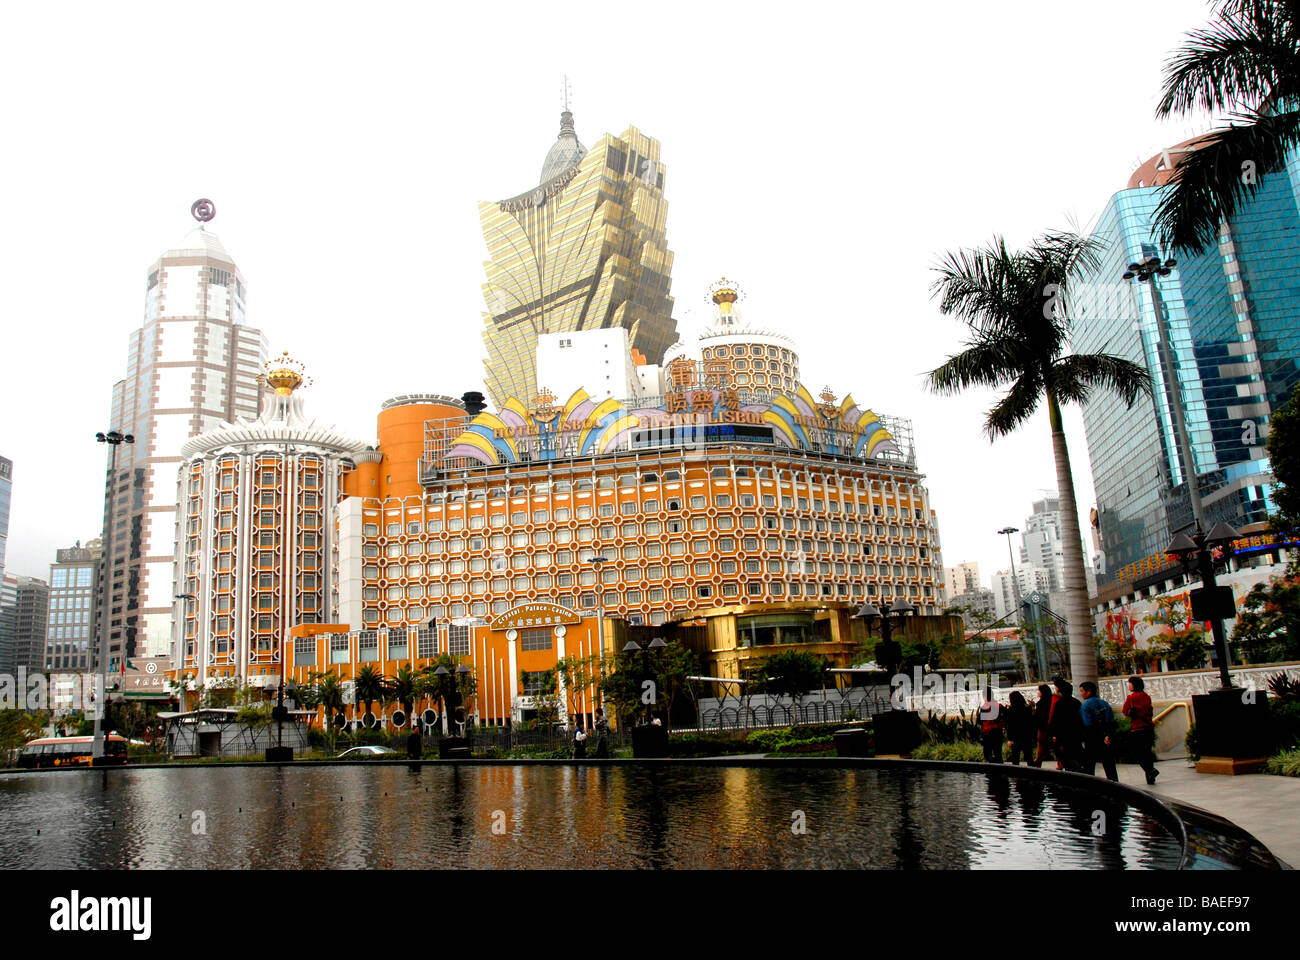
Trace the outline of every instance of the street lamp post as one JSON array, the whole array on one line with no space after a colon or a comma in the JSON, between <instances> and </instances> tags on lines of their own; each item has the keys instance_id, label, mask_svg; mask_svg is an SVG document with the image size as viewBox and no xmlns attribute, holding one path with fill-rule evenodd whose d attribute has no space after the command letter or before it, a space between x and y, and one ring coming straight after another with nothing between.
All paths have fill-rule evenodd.
<instances>
[{"instance_id":1,"label":"street lamp post","mask_svg":"<svg viewBox=\"0 0 1300 960\"><path fill-rule=\"evenodd\" d=\"M1156 315L1158 342L1162 362L1167 370L1170 383L1170 404L1177 443L1183 462L1184 479L1188 488L1194 523L1199 530L1205 529L1205 519L1200 498L1199 485L1186 425L1182 399L1182 386L1174 368L1172 351L1169 343L1166 309L1156 281L1156 277L1168 277L1177 265L1177 260L1169 259L1162 262L1158 257L1152 257L1141 263L1130 263L1122 279L1149 283Z\"/></svg>"},{"instance_id":2,"label":"street lamp post","mask_svg":"<svg viewBox=\"0 0 1300 960\"><path fill-rule=\"evenodd\" d=\"M1236 615L1230 587L1218 588L1212 551L1216 546L1222 549L1225 560L1231 549L1231 544L1240 534L1229 525L1220 521L1208 534L1202 534L1199 523L1193 535L1179 534L1165 551L1178 560L1189 575L1194 571L1200 575L1203 589L1192 592L1192 619L1210 622L1218 661L1221 690L1233 689L1229 671L1230 658L1223 618Z\"/></svg>"},{"instance_id":3,"label":"street lamp post","mask_svg":"<svg viewBox=\"0 0 1300 960\"><path fill-rule=\"evenodd\" d=\"M104 533L103 554L105 562L103 622L100 626L99 661L99 699L94 717L92 753L92 765L104 757L107 711L107 678L108 636L111 612L113 569L113 534L115 509L117 494L117 477L116 464L118 448L122 443L134 444L135 436L115 430L95 434L97 442L110 444L110 470L108 514Z\"/></svg>"},{"instance_id":4,"label":"street lamp post","mask_svg":"<svg viewBox=\"0 0 1300 960\"><path fill-rule=\"evenodd\" d=\"M1011 543L1011 535L1019 532L1018 528L1008 526L998 530L999 534L1006 535L1008 547L1017 625L1021 628L1021 638L1020 643L1022 656L1025 666L1025 674L1027 680L1029 675L1028 658L1028 650L1024 640L1024 624L1020 591L1014 563L1014 555ZM1040 678L1044 672L1042 652L1036 649L1036 653L1039 657L1039 665L1038 669ZM1037 636L1035 638L1037 647Z\"/></svg>"},{"instance_id":5,"label":"street lamp post","mask_svg":"<svg viewBox=\"0 0 1300 960\"><path fill-rule=\"evenodd\" d=\"M852 617L864 621L869 637L874 625L879 622L882 638L875 651L876 660L892 677L896 677L901 666L901 645L893 640L893 632L903 633L906 617L916 613L915 607L900 597L883 612L868 600ZM900 707L891 694L890 701L891 709L873 717L876 753L881 756L896 755L908 755L922 741L919 714L906 709L906 702ZM900 683L900 689L906 689L905 683Z\"/></svg>"}]
</instances>

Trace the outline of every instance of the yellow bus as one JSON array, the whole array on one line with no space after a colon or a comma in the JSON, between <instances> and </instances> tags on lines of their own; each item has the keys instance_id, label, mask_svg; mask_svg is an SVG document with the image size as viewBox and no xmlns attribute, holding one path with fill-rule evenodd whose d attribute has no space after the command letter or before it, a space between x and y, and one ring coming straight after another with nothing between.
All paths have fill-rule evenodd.
<instances>
[{"instance_id":1,"label":"yellow bus","mask_svg":"<svg viewBox=\"0 0 1300 960\"><path fill-rule=\"evenodd\" d=\"M18 760L18 766L29 768L76 766L91 766L94 737L88 736L40 738L30 741L23 748ZM108 734L105 739L105 755L99 765L120 765L127 763L127 740L118 734Z\"/></svg>"}]
</instances>

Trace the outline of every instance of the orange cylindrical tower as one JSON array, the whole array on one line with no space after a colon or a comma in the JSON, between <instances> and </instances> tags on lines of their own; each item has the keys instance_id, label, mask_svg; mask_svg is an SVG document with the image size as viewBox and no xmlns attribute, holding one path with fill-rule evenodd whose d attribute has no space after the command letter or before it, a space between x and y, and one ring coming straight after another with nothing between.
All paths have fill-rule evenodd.
<instances>
[{"instance_id":1,"label":"orange cylindrical tower","mask_svg":"<svg viewBox=\"0 0 1300 960\"><path fill-rule=\"evenodd\" d=\"M423 489L419 481L419 463L425 452L425 421L463 420L466 411L460 401L442 395L407 395L386 400L379 414L377 424L378 448L384 457L377 467L379 496L394 497L419 496Z\"/></svg>"}]
</instances>

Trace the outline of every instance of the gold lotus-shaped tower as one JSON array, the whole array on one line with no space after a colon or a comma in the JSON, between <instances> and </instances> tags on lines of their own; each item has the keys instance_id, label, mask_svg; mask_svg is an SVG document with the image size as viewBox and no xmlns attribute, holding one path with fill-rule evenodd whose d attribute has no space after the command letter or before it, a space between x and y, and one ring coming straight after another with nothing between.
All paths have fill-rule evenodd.
<instances>
[{"instance_id":1,"label":"gold lotus-shaped tower","mask_svg":"<svg viewBox=\"0 0 1300 960\"><path fill-rule=\"evenodd\" d=\"M709 299L718 307L722 315L727 316L731 314L735 303L742 299L744 295L738 284L724 277L711 285L709 289L710 295Z\"/></svg>"},{"instance_id":2,"label":"gold lotus-shaped tower","mask_svg":"<svg viewBox=\"0 0 1300 960\"><path fill-rule=\"evenodd\" d=\"M305 376L303 364L290 356L285 350L280 356L267 362L261 380L275 389L276 395L285 396L291 395L298 387L310 384L310 378Z\"/></svg>"}]
</instances>

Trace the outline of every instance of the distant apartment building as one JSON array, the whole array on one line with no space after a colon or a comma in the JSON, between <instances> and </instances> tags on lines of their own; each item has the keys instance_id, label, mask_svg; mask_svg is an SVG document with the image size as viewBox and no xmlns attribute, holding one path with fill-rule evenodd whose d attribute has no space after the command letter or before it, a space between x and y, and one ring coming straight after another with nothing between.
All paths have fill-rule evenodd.
<instances>
[{"instance_id":1,"label":"distant apartment building","mask_svg":"<svg viewBox=\"0 0 1300 960\"><path fill-rule=\"evenodd\" d=\"M982 589L979 571L979 566L977 562L967 562L943 568L945 592L950 603L956 602L955 598L961 594Z\"/></svg>"},{"instance_id":2,"label":"distant apartment building","mask_svg":"<svg viewBox=\"0 0 1300 960\"><path fill-rule=\"evenodd\" d=\"M995 611L998 618L1008 617L1007 623L1011 625L1019 623L1020 612L1017 608L1016 584L1018 584L1020 601L1022 601L1035 591L1045 596L1050 592L1050 575L1048 571L1033 565L1021 565L1016 568L1014 579L1009 570L996 572L992 577L991 584L995 600Z\"/></svg>"},{"instance_id":3,"label":"distant apartment building","mask_svg":"<svg viewBox=\"0 0 1300 960\"><path fill-rule=\"evenodd\" d=\"M100 540L96 539L83 546L79 543L69 548L59 549L50 570L48 615L44 657L46 670L62 672L90 671L95 665L96 637L95 601L98 569L102 553Z\"/></svg>"},{"instance_id":4,"label":"distant apartment building","mask_svg":"<svg viewBox=\"0 0 1300 960\"><path fill-rule=\"evenodd\" d=\"M5 575L5 588L0 597L0 673L15 677L22 668L31 673L42 672L49 588L45 581L33 577Z\"/></svg>"},{"instance_id":5,"label":"distant apartment building","mask_svg":"<svg viewBox=\"0 0 1300 960\"><path fill-rule=\"evenodd\" d=\"M0 581L4 580L5 572L7 540L12 489L12 461L0 456Z\"/></svg>"}]
</instances>

